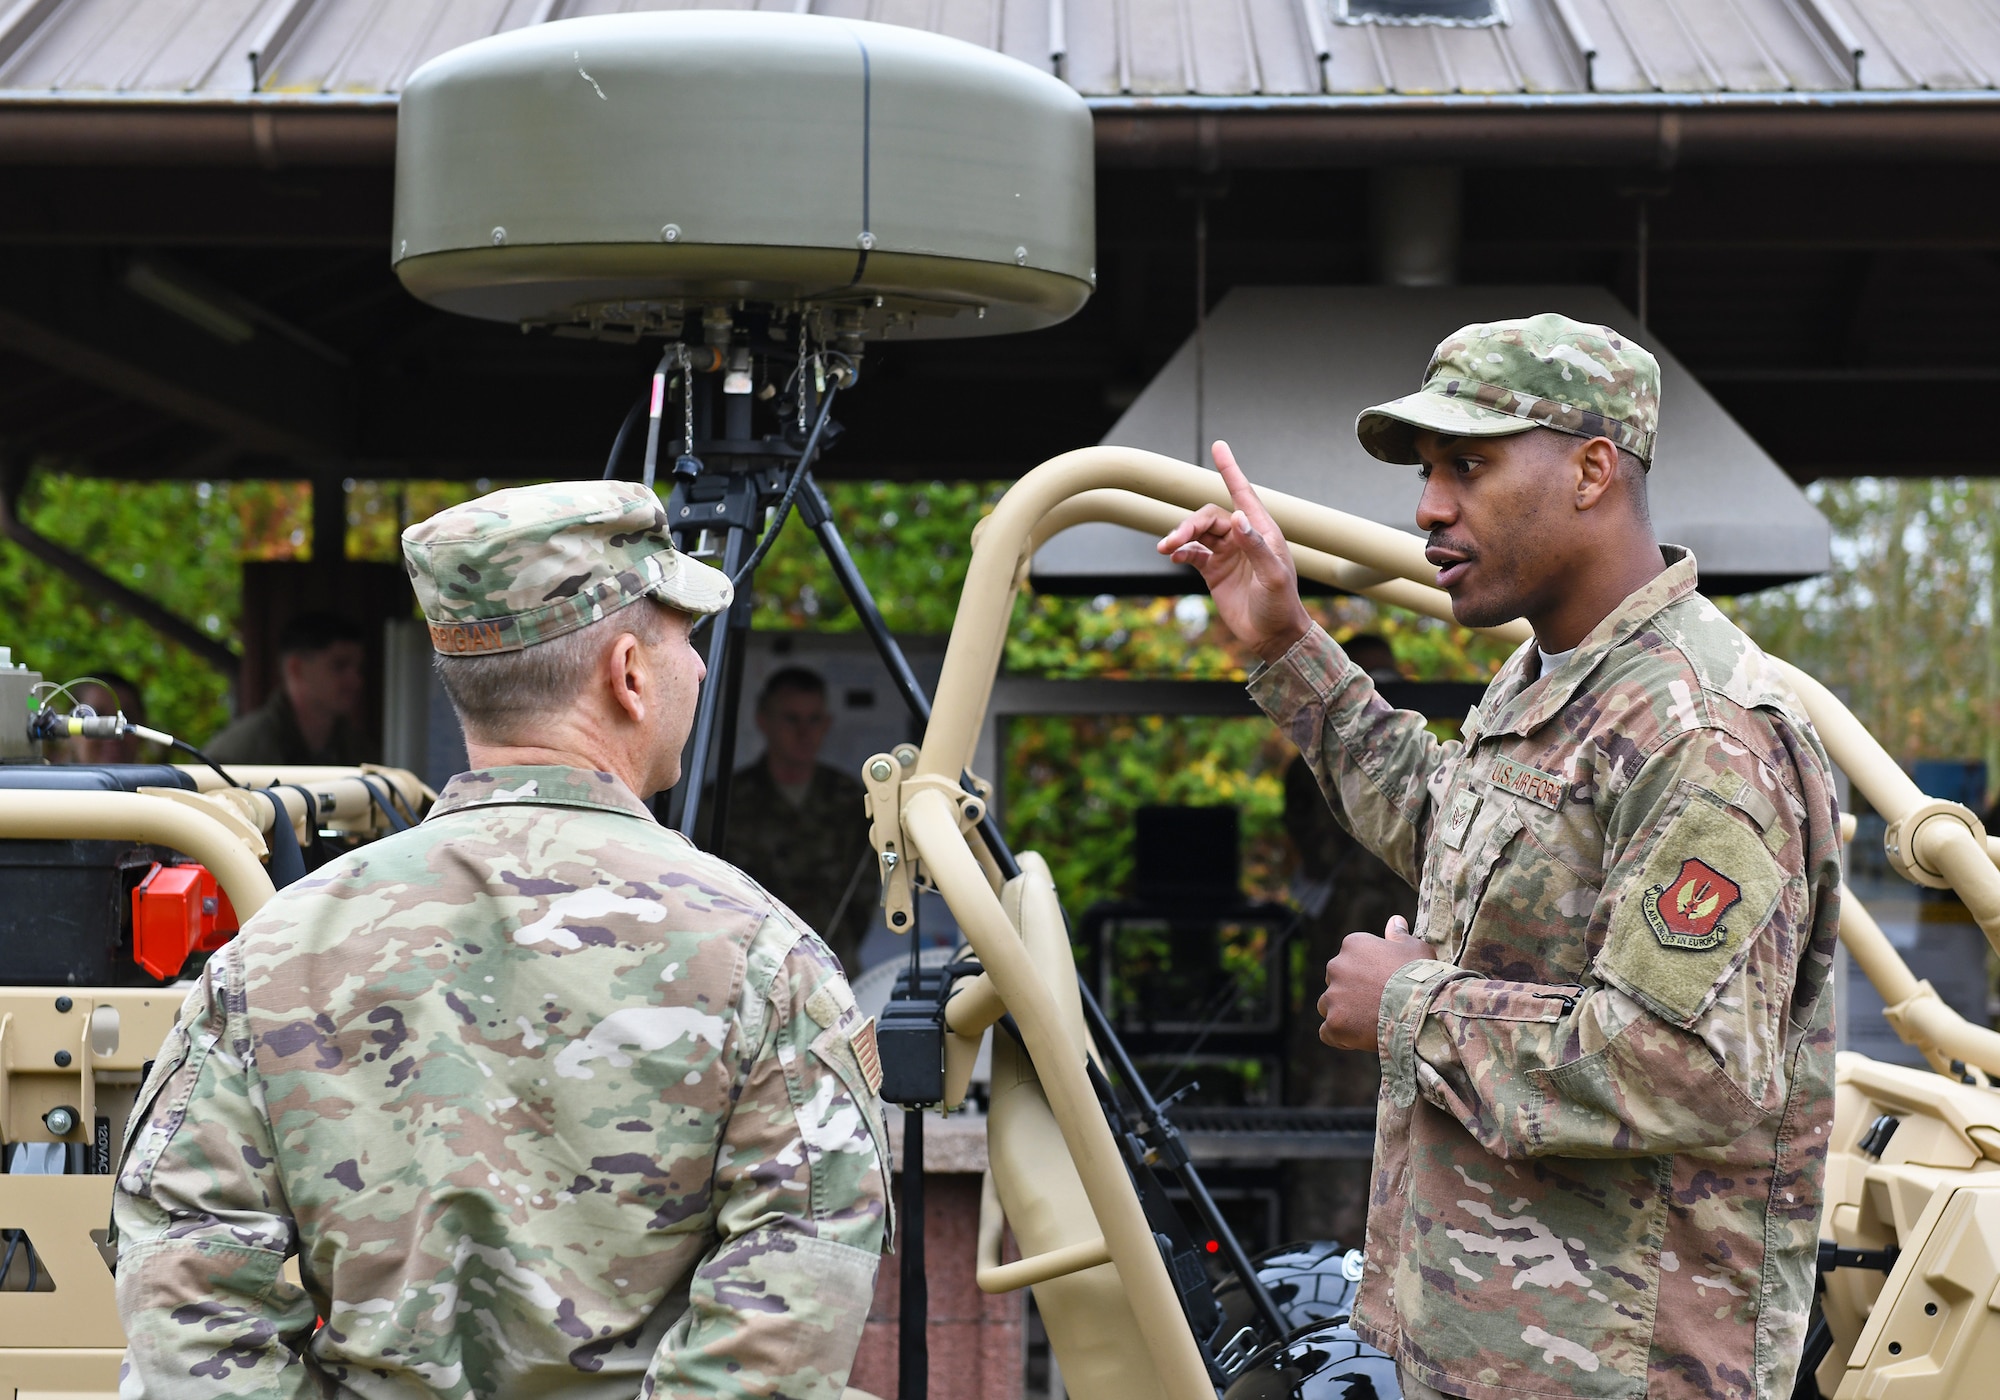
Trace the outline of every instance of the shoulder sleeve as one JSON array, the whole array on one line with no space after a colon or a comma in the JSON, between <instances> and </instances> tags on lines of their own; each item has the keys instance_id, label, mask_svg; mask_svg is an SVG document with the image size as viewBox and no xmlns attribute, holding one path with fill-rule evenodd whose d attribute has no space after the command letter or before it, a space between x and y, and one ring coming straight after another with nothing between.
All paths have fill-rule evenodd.
<instances>
[{"instance_id":1,"label":"shoulder sleeve","mask_svg":"<svg viewBox=\"0 0 2000 1400\"><path fill-rule=\"evenodd\" d=\"M118 1240L117 1299L128 1342L124 1397L304 1397L318 1392L299 1357L315 1325L315 1309L303 1290L282 1278L283 1261L295 1250L295 1233L276 1168L276 1149L255 1078L236 943L212 958L159 1053L136 1106L114 1189L113 1221Z\"/></svg>"},{"instance_id":2,"label":"shoulder sleeve","mask_svg":"<svg viewBox=\"0 0 2000 1400\"><path fill-rule=\"evenodd\" d=\"M1431 778L1460 748L1432 736L1422 715L1389 707L1366 674L1352 662L1324 630L1316 626L1279 661L1256 669L1248 684L1253 699L1299 749L1340 822L1360 842L1413 887L1418 881L1432 807Z\"/></svg>"},{"instance_id":3,"label":"shoulder sleeve","mask_svg":"<svg viewBox=\"0 0 2000 1400\"><path fill-rule=\"evenodd\" d=\"M731 1044L740 1089L725 1132L714 1182L718 1242L694 1272L688 1311L663 1342L650 1373L651 1395L682 1400L777 1394L808 1400L838 1400L854 1356L872 1297L887 1215L887 1154L871 1019L861 1017L837 964L818 937L781 915L771 915L752 943Z\"/></svg>"}]
</instances>

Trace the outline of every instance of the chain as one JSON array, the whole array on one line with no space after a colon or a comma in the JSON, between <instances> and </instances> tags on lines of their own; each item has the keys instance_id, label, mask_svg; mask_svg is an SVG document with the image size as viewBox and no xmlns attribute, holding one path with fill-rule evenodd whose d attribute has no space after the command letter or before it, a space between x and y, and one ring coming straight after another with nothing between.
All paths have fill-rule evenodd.
<instances>
[{"instance_id":1,"label":"chain","mask_svg":"<svg viewBox=\"0 0 2000 1400\"><path fill-rule=\"evenodd\" d=\"M693 453L694 414L692 396L691 363L685 342L680 342L677 347L683 402L683 457Z\"/></svg>"}]
</instances>

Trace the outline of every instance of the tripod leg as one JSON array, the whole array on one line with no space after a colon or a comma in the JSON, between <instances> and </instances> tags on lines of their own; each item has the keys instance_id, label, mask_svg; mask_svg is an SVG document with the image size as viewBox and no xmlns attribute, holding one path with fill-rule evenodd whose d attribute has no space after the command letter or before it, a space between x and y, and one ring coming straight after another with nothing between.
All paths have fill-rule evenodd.
<instances>
[{"instance_id":1,"label":"tripod leg","mask_svg":"<svg viewBox=\"0 0 2000 1400\"><path fill-rule=\"evenodd\" d=\"M831 516L830 506L809 472L802 484L798 502L799 512L816 536L827 559L914 718L921 724L928 722L931 709L930 700L884 620L868 586L858 570Z\"/></svg>"},{"instance_id":2,"label":"tripod leg","mask_svg":"<svg viewBox=\"0 0 2000 1400\"><path fill-rule=\"evenodd\" d=\"M718 710L733 714L739 697L730 686L730 649L737 630L730 622L737 609L749 610L752 605L747 588L731 605L729 613L712 621L706 664L708 674L698 702L694 726L686 754L680 786L683 791L678 830L694 841L710 765L710 752L716 737ZM724 515L732 520L749 518L749 506L754 504L755 486L748 478L732 478ZM735 523L726 526L723 571L733 576L740 566L746 551L746 529ZM726 764L716 778L719 792L729 778ZM740 670L734 677L740 685Z\"/></svg>"},{"instance_id":3,"label":"tripod leg","mask_svg":"<svg viewBox=\"0 0 2000 1400\"><path fill-rule=\"evenodd\" d=\"M739 586L739 598L729 611L725 625L734 635L728 643L722 687L724 698L721 703L716 773L704 849L719 853L723 848L726 836L743 681L743 674L754 602L750 595L754 575L746 575Z\"/></svg>"}]
</instances>

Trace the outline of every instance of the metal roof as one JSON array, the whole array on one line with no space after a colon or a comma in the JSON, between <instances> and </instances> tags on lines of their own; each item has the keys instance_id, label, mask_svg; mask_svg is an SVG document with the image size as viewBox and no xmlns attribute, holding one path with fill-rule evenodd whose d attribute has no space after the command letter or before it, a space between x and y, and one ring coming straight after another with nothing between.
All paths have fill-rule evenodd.
<instances>
[{"instance_id":1,"label":"metal roof","mask_svg":"<svg viewBox=\"0 0 2000 1400\"><path fill-rule=\"evenodd\" d=\"M2000 0L1493 0L1502 22L1483 26L1346 22L1345 0L752 0L710 5L642 0L0 0L0 93L11 99L297 95L363 105L393 97L417 66L448 49L506 29L612 11L723 8L803 12L929 28L1056 71L1082 93L1109 106L1127 100L1542 94L1751 94L1992 90L2000 78Z\"/></svg>"},{"instance_id":2,"label":"metal roof","mask_svg":"<svg viewBox=\"0 0 2000 1400\"><path fill-rule=\"evenodd\" d=\"M1635 328L1662 366L1661 427L1648 493L1658 537L1694 550L1708 591L1732 594L1816 575L1831 568L1829 524L1778 465L1672 354L1646 336L1632 312L1601 287L1259 287L1234 289L1218 303L1205 324L1200 395L1196 395L1196 348L1191 336L1102 440L1191 460L1198 440L1226 439L1255 482L1414 533L1419 484L1415 468L1385 465L1364 453L1353 430L1359 411L1414 389L1437 340L1473 321L1558 310L1588 322ZM1080 525L1055 536L1036 553L1031 576L1037 589L1061 593L1175 592L1192 583L1192 572L1161 558L1152 538L1117 525Z\"/></svg>"}]
</instances>

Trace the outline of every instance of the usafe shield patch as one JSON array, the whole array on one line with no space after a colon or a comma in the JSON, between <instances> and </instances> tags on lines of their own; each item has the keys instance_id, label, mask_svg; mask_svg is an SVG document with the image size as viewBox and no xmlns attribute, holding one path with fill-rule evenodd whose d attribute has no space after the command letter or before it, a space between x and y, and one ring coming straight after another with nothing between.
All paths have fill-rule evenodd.
<instances>
[{"instance_id":1,"label":"usafe shield patch","mask_svg":"<svg viewBox=\"0 0 2000 1400\"><path fill-rule=\"evenodd\" d=\"M1557 776L1503 757L1495 758L1488 780L1501 789L1552 810L1560 810L1567 788L1566 782Z\"/></svg>"},{"instance_id":2,"label":"usafe shield patch","mask_svg":"<svg viewBox=\"0 0 2000 1400\"><path fill-rule=\"evenodd\" d=\"M1740 811L1706 790L1696 791L1653 846L1628 894L1619 901L1597 969L1602 977L1676 1025L1689 1026L1713 1000L1747 944L1770 921L1787 881L1763 840Z\"/></svg>"},{"instance_id":3,"label":"usafe shield patch","mask_svg":"<svg viewBox=\"0 0 2000 1400\"><path fill-rule=\"evenodd\" d=\"M1721 918L1742 899L1741 886L1699 858L1685 858L1671 883L1648 887L1642 898L1642 912L1661 945L1700 951L1719 945L1728 932Z\"/></svg>"},{"instance_id":4,"label":"usafe shield patch","mask_svg":"<svg viewBox=\"0 0 2000 1400\"><path fill-rule=\"evenodd\" d=\"M876 1019L870 1016L848 1036L850 1047L872 1091L879 1094L883 1078L883 1074L876 1034Z\"/></svg>"}]
</instances>

